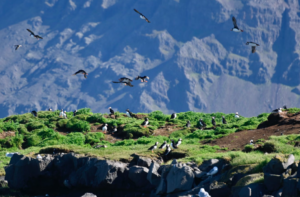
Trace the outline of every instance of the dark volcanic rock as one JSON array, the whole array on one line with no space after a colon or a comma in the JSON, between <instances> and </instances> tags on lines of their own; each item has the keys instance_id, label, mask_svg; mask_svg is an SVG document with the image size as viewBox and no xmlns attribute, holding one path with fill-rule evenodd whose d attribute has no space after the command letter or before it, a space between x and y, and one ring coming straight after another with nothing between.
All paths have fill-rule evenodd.
<instances>
[{"instance_id":1,"label":"dark volcanic rock","mask_svg":"<svg viewBox=\"0 0 300 197\"><path fill-rule=\"evenodd\" d=\"M147 179L147 175L149 171L146 167L136 166L134 166L129 169L129 179L133 182L134 182L137 187L143 187L150 184L148 180Z\"/></svg>"},{"instance_id":2,"label":"dark volcanic rock","mask_svg":"<svg viewBox=\"0 0 300 197\"><path fill-rule=\"evenodd\" d=\"M263 168L264 173L275 174L282 174L287 168L293 164L295 159L293 155L291 153L287 159L281 156L277 155Z\"/></svg>"},{"instance_id":3,"label":"dark volcanic rock","mask_svg":"<svg viewBox=\"0 0 300 197\"><path fill-rule=\"evenodd\" d=\"M298 178L287 178L289 179L285 179L283 185L282 197L297 197L299 194L297 187L297 184L299 180Z\"/></svg>"},{"instance_id":4,"label":"dark volcanic rock","mask_svg":"<svg viewBox=\"0 0 300 197\"><path fill-rule=\"evenodd\" d=\"M192 188L194 181L194 174L192 168L188 166L178 166L178 163L176 166L172 166L172 167L166 179L167 181L167 193L182 191L189 190Z\"/></svg>"},{"instance_id":5,"label":"dark volcanic rock","mask_svg":"<svg viewBox=\"0 0 300 197\"><path fill-rule=\"evenodd\" d=\"M268 190L269 191L271 192L276 191L280 189L283 183L283 177L281 175L271 174L265 173L264 176L264 183Z\"/></svg>"}]
</instances>

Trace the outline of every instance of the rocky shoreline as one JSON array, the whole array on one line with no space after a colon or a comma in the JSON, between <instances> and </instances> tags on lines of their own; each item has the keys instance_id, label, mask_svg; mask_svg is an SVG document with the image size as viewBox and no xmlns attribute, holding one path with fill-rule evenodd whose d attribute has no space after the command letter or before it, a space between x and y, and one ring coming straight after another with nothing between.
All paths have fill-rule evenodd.
<instances>
[{"instance_id":1,"label":"rocky shoreline","mask_svg":"<svg viewBox=\"0 0 300 197\"><path fill-rule=\"evenodd\" d=\"M171 197L179 196L184 197L198 196L199 188L203 188L209 193L211 197L228 196L234 197L267 196L272 197L299 196L300 192L300 169L293 155L286 157L276 155L263 169L263 173L257 173L257 166L251 165L231 166L225 159L214 159L206 160L199 166L192 162L184 163L179 163L175 160L169 165L162 165L162 160L153 160L149 158L136 156L130 163L125 163L117 161L104 160L88 157L78 157L73 153L65 154L62 153L54 155L46 155L41 159L37 159L15 154L11 159L9 165L5 168L6 174L5 179L8 183L9 188L22 191L27 194L35 195L64 196L93 196L92 194L99 196L118 196ZM218 167L218 173L212 176L206 174L214 167ZM1 180L2 185L5 180Z\"/></svg>"}]
</instances>

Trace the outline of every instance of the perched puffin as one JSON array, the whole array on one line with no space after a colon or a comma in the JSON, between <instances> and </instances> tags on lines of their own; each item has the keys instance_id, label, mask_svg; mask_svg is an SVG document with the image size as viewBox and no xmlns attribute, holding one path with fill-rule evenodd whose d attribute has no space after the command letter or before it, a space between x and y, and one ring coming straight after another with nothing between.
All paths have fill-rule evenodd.
<instances>
[{"instance_id":1,"label":"perched puffin","mask_svg":"<svg viewBox=\"0 0 300 197\"><path fill-rule=\"evenodd\" d=\"M50 109L49 107L48 111L52 111L51 107Z\"/></svg>"},{"instance_id":2,"label":"perched puffin","mask_svg":"<svg viewBox=\"0 0 300 197\"><path fill-rule=\"evenodd\" d=\"M255 53L256 49L256 46L259 46L259 44L252 42L247 42L246 45L248 45L252 47L252 53Z\"/></svg>"},{"instance_id":3,"label":"perched puffin","mask_svg":"<svg viewBox=\"0 0 300 197\"><path fill-rule=\"evenodd\" d=\"M176 144L172 138L171 141L171 146L173 149L177 149L178 147L177 146L177 142Z\"/></svg>"},{"instance_id":4,"label":"perched puffin","mask_svg":"<svg viewBox=\"0 0 300 197\"><path fill-rule=\"evenodd\" d=\"M115 125L114 128L112 132L112 134L116 133L117 131L117 127Z\"/></svg>"},{"instance_id":5,"label":"perched puffin","mask_svg":"<svg viewBox=\"0 0 300 197\"><path fill-rule=\"evenodd\" d=\"M111 114L109 115L114 115L114 111L110 106L109 109Z\"/></svg>"},{"instance_id":6,"label":"perched puffin","mask_svg":"<svg viewBox=\"0 0 300 197\"><path fill-rule=\"evenodd\" d=\"M145 129L149 123L149 119L147 118L145 118L145 121L141 124Z\"/></svg>"},{"instance_id":7,"label":"perched puffin","mask_svg":"<svg viewBox=\"0 0 300 197\"><path fill-rule=\"evenodd\" d=\"M235 113L235 118L239 118L238 112Z\"/></svg>"},{"instance_id":8,"label":"perched puffin","mask_svg":"<svg viewBox=\"0 0 300 197\"><path fill-rule=\"evenodd\" d=\"M272 113L281 113L282 112L282 108L280 108L273 110Z\"/></svg>"},{"instance_id":9,"label":"perched puffin","mask_svg":"<svg viewBox=\"0 0 300 197\"><path fill-rule=\"evenodd\" d=\"M151 22L141 13L135 9L133 10L138 13L139 15L140 13L140 18L145 20L149 23Z\"/></svg>"},{"instance_id":10,"label":"perched puffin","mask_svg":"<svg viewBox=\"0 0 300 197\"><path fill-rule=\"evenodd\" d=\"M199 123L201 126L202 127L206 127L206 126L205 122L201 119L200 118Z\"/></svg>"},{"instance_id":11,"label":"perched puffin","mask_svg":"<svg viewBox=\"0 0 300 197\"><path fill-rule=\"evenodd\" d=\"M107 148L107 146L105 145L98 145L93 148Z\"/></svg>"},{"instance_id":12,"label":"perched puffin","mask_svg":"<svg viewBox=\"0 0 300 197\"><path fill-rule=\"evenodd\" d=\"M134 87L133 86L130 82L123 82L125 81L119 82L113 81L113 83L124 83L124 85L126 85L130 87Z\"/></svg>"},{"instance_id":13,"label":"perched puffin","mask_svg":"<svg viewBox=\"0 0 300 197\"><path fill-rule=\"evenodd\" d=\"M141 82L149 82L145 80L148 79L149 81L149 77L147 76L142 76L144 77L139 76L134 79L137 80L141 79Z\"/></svg>"},{"instance_id":14,"label":"perched puffin","mask_svg":"<svg viewBox=\"0 0 300 197\"><path fill-rule=\"evenodd\" d=\"M133 117L134 115L128 108L126 111L126 115L129 117Z\"/></svg>"},{"instance_id":15,"label":"perched puffin","mask_svg":"<svg viewBox=\"0 0 300 197\"><path fill-rule=\"evenodd\" d=\"M250 143L250 145L253 145L253 140L251 138Z\"/></svg>"},{"instance_id":16,"label":"perched puffin","mask_svg":"<svg viewBox=\"0 0 300 197\"><path fill-rule=\"evenodd\" d=\"M15 50L19 50L17 49L19 48L23 45L15 45Z\"/></svg>"},{"instance_id":17,"label":"perched puffin","mask_svg":"<svg viewBox=\"0 0 300 197\"><path fill-rule=\"evenodd\" d=\"M223 124L227 124L227 122L224 116L222 116L222 122Z\"/></svg>"},{"instance_id":18,"label":"perched puffin","mask_svg":"<svg viewBox=\"0 0 300 197\"><path fill-rule=\"evenodd\" d=\"M177 141L176 146L177 147L182 143L182 139L181 138Z\"/></svg>"},{"instance_id":19,"label":"perched puffin","mask_svg":"<svg viewBox=\"0 0 300 197\"><path fill-rule=\"evenodd\" d=\"M155 150L157 148L158 142L156 142L155 145L151 146L148 150L151 150L153 154L153 150Z\"/></svg>"},{"instance_id":20,"label":"perched puffin","mask_svg":"<svg viewBox=\"0 0 300 197\"><path fill-rule=\"evenodd\" d=\"M102 130L105 134L107 132L107 128L108 124L105 124L102 128Z\"/></svg>"},{"instance_id":21,"label":"perched puffin","mask_svg":"<svg viewBox=\"0 0 300 197\"><path fill-rule=\"evenodd\" d=\"M287 110L287 106L285 104L282 108L286 110Z\"/></svg>"},{"instance_id":22,"label":"perched puffin","mask_svg":"<svg viewBox=\"0 0 300 197\"><path fill-rule=\"evenodd\" d=\"M40 39L44 39L38 35L36 35L29 29L26 30L29 32L30 32L30 36L33 37L34 37L39 40Z\"/></svg>"},{"instance_id":23,"label":"perched puffin","mask_svg":"<svg viewBox=\"0 0 300 197\"><path fill-rule=\"evenodd\" d=\"M37 112L35 111L30 112L36 117L37 117Z\"/></svg>"},{"instance_id":24,"label":"perched puffin","mask_svg":"<svg viewBox=\"0 0 300 197\"><path fill-rule=\"evenodd\" d=\"M235 17L232 17L233 25L234 23L234 28L231 29L231 31L238 32L243 32L243 30L238 28L237 23L237 21Z\"/></svg>"},{"instance_id":25,"label":"perched puffin","mask_svg":"<svg viewBox=\"0 0 300 197\"><path fill-rule=\"evenodd\" d=\"M76 74L82 73L86 79L88 74L83 70L78 70L77 72L72 75L78 75Z\"/></svg>"},{"instance_id":26,"label":"perched puffin","mask_svg":"<svg viewBox=\"0 0 300 197\"><path fill-rule=\"evenodd\" d=\"M158 148L163 149L166 147L167 143L165 140L164 143Z\"/></svg>"},{"instance_id":27,"label":"perched puffin","mask_svg":"<svg viewBox=\"0 0 300 197\"><path fill-rule=\"evenodd\" d=\"M189 128L191 125L190 120L188 120L186 124L187 125L185 126Z\"/></svg>"},{"instance_id":28,"label":"perched puffin","mask_svg":"<svg viewBox=\"0 0 300 197\"><path fill-rule=\"evenodd\" d=\"M171 118L171 119L175 119L177 115L175 114L177 113L172 113Z\"/></svg>"},{"instance_id":29,"label":"perched puffin","mask_svg":"<svg viewBox=\"0 0 300 197\"><path fill-rule=\"evenodd\" d=\"M216 126L215 117L212 117L212 125L215 126Z\"/></svg>"},{"instance_id":30,"label":"perched puffin","mask_svg":"<svg viewBox=\"0 0 300 197\"><path fill-rule=\"evenodd\" d=\"M76 109L73 113L74 116L76 116L77 111Z\"/></svg>"},{"instance_id":31,"label":"perched puffin","mask_svg":"<svg viewBox=\"0 0 300 197\"><path fill-rule=\"evenodd\" d=\"M170 145L168 143L166 146L166 149L164 153L164 156L168 155L171 151Z\"/></svg>"}]
</instances>

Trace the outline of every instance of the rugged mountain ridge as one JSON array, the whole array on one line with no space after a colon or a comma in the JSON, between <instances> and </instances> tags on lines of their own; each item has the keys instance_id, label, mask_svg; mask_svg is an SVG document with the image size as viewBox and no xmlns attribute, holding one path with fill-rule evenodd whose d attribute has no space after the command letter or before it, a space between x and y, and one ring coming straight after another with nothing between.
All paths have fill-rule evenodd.
<instances>
[{"instance_id":1,"label":"rugged mountain ridge","mask_svg":"<svg viewBox=\"0 0 300 197\"><path fill-rule=\"evenodd\" d=\"M159 109L165 113L185 111L194 111L231 113L236 111L245 116L253 116L283 105L298 106L300 93L298 29L299 17L299 1L286 1L238 0L232 1L218 0L201 2L196 0L186 1L175 0L161 1L143 1L131 0L125 1L78 1L74 0L64 1L49 0L41 1L31 1L27 0L22 2L0 1L0 17L7 19L0 25L1 51L0 67L2 79L0 83L1 117L33 110L44 110L48 108L72 110L88 106L95 112L106 112L109 106L122 112L127 108L137 112L148 112ZM124 76L133 78L138 75L149 75L151 80L143 85L135 81L134 88L123 87L110 82ZM230 31L232 27L231 16L236 16L240 28L244 29L244 33L236 34ZM249 40L260 44L255 54L251 54L251 49L244 44ZM41 42L31 38L25 28L29 28L44 38ZM83 68L89 73L88 79L78 76L70 76L76 71ZM149 18L151 24L139 19L133 8L138 9ZM23 44L19 51L14 51L13 44Z\"/></svg>"}]
</instances>

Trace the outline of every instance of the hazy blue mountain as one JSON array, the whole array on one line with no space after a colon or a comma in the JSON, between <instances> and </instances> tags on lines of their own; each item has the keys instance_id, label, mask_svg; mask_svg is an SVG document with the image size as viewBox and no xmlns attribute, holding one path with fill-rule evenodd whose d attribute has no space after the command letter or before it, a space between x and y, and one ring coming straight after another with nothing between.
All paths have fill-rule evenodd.
<instances>
[{"instance_id":1,"label":"hazy blue mountain","mask_svg":"<svg viewBox=\"0 0 300 197\"><path fill-rule=\"evenodd\" d=\"M158 110L168 113L186 111L238 113L245 116L254 116L285 105L289 107L299 107L300 83L300 63L299 59L300 49L300 18L299 1L293 0L286 1L282 0L204 0L85 0L2 0L0 4L0 54L0 91L1 117L36 110L57 109L72 110L89 106L94 112L109 112L108 107L124 112L128 108L133 112L147 112ZM121 77L134 78L138 75L147 75L151 78L148 83L133 82L133 88L111 82ZM233 27L231 16L236 16L239 27L245 31L242 33L235 33L229 30ZM244 44L249 40L260 44L255 54L251 54L251 47ZM85 69L89 74L87 80L82 75L72 76L78 69ZM37 40L29 36L28 28L45 39ZM143 13L152 23L140 19L134 8ZM21 48L14 50L14 44L22 44Z\"/></svg>"}]
</instances>

